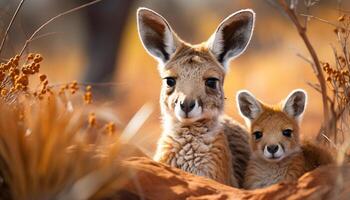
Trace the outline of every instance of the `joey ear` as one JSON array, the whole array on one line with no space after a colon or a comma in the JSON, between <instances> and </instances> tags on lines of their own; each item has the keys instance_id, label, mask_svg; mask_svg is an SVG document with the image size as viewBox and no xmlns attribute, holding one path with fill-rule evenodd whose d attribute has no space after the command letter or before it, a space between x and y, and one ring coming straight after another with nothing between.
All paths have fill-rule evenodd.
<instances>
[{"instance_id":1,"label":"joey ear","mask_svg":"<svg viewBox=\"0 0 350 200\"><path fill-rule=\"evenodd\" d=\"M252 36L253 31L255 22L255 14L253 10L249 9L245 9L232 14L222 21L218 27L215 32L210 38L207 43L209 48L214 55L217 59L226 69L230 59L237 57L244 52L249 43Z\"/></svg>"},{"instance_id":2,"label":"joey ear","mask_svg":"<svg viewBox=\"0 0 350 200\"><path fill-rule=\"evenodd\" d=\"M178 39L176 35L172 30L170 26L166 20L162 16L155 12L149 9L145 8L139 8L137 11L137 24L139 36L141 40L144 47L150 55L156 58L161 65L167 62L172 54L176 51Z\"/></svg>"},{"instance_id":3,"label":"joey ear","mask_svg":"<svg viewBox=\"0 0 350 200\"><path fill-rule=\"evenodd\" d=\"M286 99L283 104L283 111L289 115L291 117L297 119L295 120L299 120L305 110L307 101L307 95L305 91L300 89L296 90L294 90L294 91L290 93Z\"/></svg>"},{"instance_id":4,"label":"joey ear","mask_svg":"<svg viewBox=\"0 0 350 200\"><path fill-rule=\"evenodd\" d=\"M262 111L262 106L260 102L248 91L244 90L237 92L236 100L238 107L238 109L241 115L242 116L250 121L254 120L259 116Z\"/></svg>"}]
</instances>

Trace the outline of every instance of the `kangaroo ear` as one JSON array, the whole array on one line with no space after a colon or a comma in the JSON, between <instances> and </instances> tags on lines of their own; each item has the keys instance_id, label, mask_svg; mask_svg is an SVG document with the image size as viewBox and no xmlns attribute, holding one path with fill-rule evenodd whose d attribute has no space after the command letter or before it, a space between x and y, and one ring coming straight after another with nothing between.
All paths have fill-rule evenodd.
<instances>
[{"instance_id":1,"label":"kangaroo ear","mask_svg":"<svg viewBox=\"0 0 350 200\"><path fill-rule=\"evenodd\" d=\"M253 32L255 20L255 14L253 10L249 9L245 9L232 14L222 21L218 27L215 32L208 41L208 46L211 51L217 59L225 68L229 61L229 60L239 56L239 55L243 53L250 41Z\"/></svg>"},{"instance_id":2,"label":"kangaroo ear","mask_svg":"<svg viewBox=\"0 0 350 200\"><path fill-rule=\"evenodd\" d=\"M299 120L304 112L306 107L307 97L307 95L305 91L300 89L296 90L294 90L294 91L290 93L286 99L283 104L283 111L289 115L291 117L297 119L295 120Z\"/></svg>"},{"instance_id":3,"label":"kangaroo ear","mask_svg":"<svg viewBox=\"0 0 350 200\"><path fill-rule=\"evenodd\" d=\"M145 8L139 8L137 11L137 24L139 36L141 40L144 47L150 55L154 57L158 60L161 65L167 62L172 54L176 51L176 45L178 40L176 35L175 35L167 21L163 17L157 13L149 9Z\"/></svg>"},{"instance_id":4,"label":"kangaroo ear","mask_svg":"<svg viewBox=\"0 0 350 200\"><path fill-rule=\"evenodd\" d=\"M236 101L238 106L239 111L241 115L242 116L250 121L254 120L260 115L262 111L262 107L260 102L248 91L242 90L237 93Z\"/></svg>"}]
</instances>

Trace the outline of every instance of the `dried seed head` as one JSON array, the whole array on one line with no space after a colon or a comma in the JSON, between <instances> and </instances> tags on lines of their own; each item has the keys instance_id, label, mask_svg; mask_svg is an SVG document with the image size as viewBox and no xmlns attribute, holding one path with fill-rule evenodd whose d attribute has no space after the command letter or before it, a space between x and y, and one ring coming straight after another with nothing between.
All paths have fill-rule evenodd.
<instances>
[{"instance_id":1,"label":"dried seed head","mask_svg":"<svg viewBox=\"0 0 350 200\"><path fill-rule=\"evenodd\" d=\"M43 58L40 54L36 54L33 61L35 62L33 63L38 63L42 61L43 59Z\"/></svg>"},{"instance_id":2,"label":"dried seed head","mask_svg":"<svg viewBox=\"0 0 350 200\"><path fill-rule=\"evenodd\" d=\"M336 28L333 30L335 34L338 34L339 31L338 28Z\"/></svg>"},{"instance_id":3,"label":"dried seed head","mask_svg":"<svg viewBox=\"0 0 350 200\"><path fill-rule=\"evenodd\" d=\"M94 113L90 113L88 119L89 127L93 127L96 123L96 117Z\"/></svg>"},{"instance_id":4,"label":"dried seed head","mask_svg":"<svg viewBox=\"0 0 350 200\"><path fill-rule=\"evenodd\" d=\"M21 90L22 89L22 85L20 84L16 84L15 86L15 90Z\"/></svg>"},{"instance_id":5,"label":"dried seed head","mask_svg":"<svg viewBox=\"0 0 350 200\"><path fill-rule=\"evenodd\" d=\"M92 93L89 91L87 91L84 95L84 102L87 104L91 104L92 102Z\"/></svg>"},{"instance_id":6,"label":"dried seed head","mask_svg":"<svg viewBox=\"0 0 350 200\"><path fill-rule=\"evenodd\" d=\"M343 15L339 17L338 20L339 22L343 22L345 19L345 15Z\"/></svg>"},{"instance_id":7,"label":"dried seed head","mask_svg":"<svg viewBox=\"0 0 350 200\"><path fill-rule=\"evenodd\" d=\"M0 71L0 82L4 80L6 75L3 71Z\"/></svg>"},{"instance_id":8,"label":"dried seed head","mask_svg":"<svg viewBox=\"0 0 350 200\"><path fill-rule=\"evenodd\" d=\"M20 75L22 76L17 76L16 81L15 80L16 84L21 84L23 86L28 86L29 83L28 76L24 75Z\"/></svg>"},{"instance_id":9,"label":"dried seed head","mask_svg":"<svg viewBox=\"0 0 350 200\"><path fill-rule=\"evenodd\" d=\"M34 59L34 54L33 53L29 53L27 57L27 59L28 61Z\"/></svg>"},{"instance_id":10,"label":"dried seed head","mask_svg":"<svg viewBox=\"0 0 350 200\"><path fill-rule=\"evenodd\" d=\"M39 75L39 78L41 82L45 81L47 78L48 77L44 74L40 74L42 75Z\"/></svg>"},{"instance_id":11,"label":"dried seed head","mask_svg":"<svg viewBox=\"0 0 350 200\"><path fill-rule=\"evenodd\" d=\"M8 90L6 88L2 88L4 89L1 89L1 96L3 96L3 97L7 95L8 94Z\"/></svg>"},{"instance_id":12,"label":"dried seed head","mask_svg":"<svg viewBox=\"0 0 350 200\"><path fill-rule=\"evenodd\" d=\"M108 122L110 123L106 124L105 129L108 135L113 135L115 131L115 124L112 122Z\"/></svg>"},{"instance_id":13,"label":"dried seed head","mask_svg":"<svg viewBox=\"0 0 350 200\"><path fill-rule=\"evenodd\" d=\"M44 86L47 86L48 84L48 80L47 79L42 82Z\"/></svg>"}]
</instances>

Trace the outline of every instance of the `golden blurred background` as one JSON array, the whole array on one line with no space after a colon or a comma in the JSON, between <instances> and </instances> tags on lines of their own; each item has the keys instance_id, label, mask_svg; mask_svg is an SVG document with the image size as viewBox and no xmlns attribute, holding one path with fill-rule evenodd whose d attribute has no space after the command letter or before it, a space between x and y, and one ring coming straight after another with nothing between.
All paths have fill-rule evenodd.
<instances>
[{"instance_id":1,"label":"golden blurred background","mask_svg":"<svg viewBox=\"0 0 350 200\"><path fill-rule=\"evenodd\" d=\"M266 1L256 0L149 0L137 1L117 0L123 3L130 4L122 31L120 43L115 54L116 58L112 80L106 83L93 85L94 92L107 87L115 94L100 99L98 103L106 105L114 111L118 117L118 126L122 129L143 104L150 103L154 108L154 112L139 131L132 141L149 154L153 154L161 128L158 100L161 81L158 74L156 61L145 52L139 39L136 28L136 9L141 6L151 8L164 16L182 39L191 43L199 43L208 39L221 21L230 14L240 9L251 8L255 10L257 18L254 34L251 42L245 53L233 61L227 74L224 87L226 96L226 112L240 122L244 122L237 112L235 98L236 92L241 89L248 89L260 99L268 103L277 103L288 95L291 90L298 88L304 88L309 93L309 102L302 126L302 132L305 137L312 136L318 131L322 120L322 110L321 97L315 90L308 86L306 82L316 82L316 78L310 65L296 55L300 54L308 58L309 54L292 23L278 9ZM41 53L44 57L42 72L47 74L52 84L69 82L73 80L84 82L83 77L92 54L105 52L109 48L91 46L89 38L85 11L81 10L58 20L46 27L41 33L47 35L32 42L27 51ZM90 1L48 0L27 0L9 36L9 41L6 45L6 51L0 58L6 58L10 57L20 50L27 37L41 24L50 18L61 12ZM333 27L328 24L315 20L309 20L308 25L308 34L321 60L333 62L333 54L331 45L337 45L336 36L333 32ZM314 16L336 22L339 14L337 0L324 0L318 2L316 6L312 7L311 12ZM0 9L0 27L3 31L19 0L0 0ZM342 9L350 11L350 1L342 1ZM88 8L91 10L113 0L105 0ZM114 29L113 24L115 19L111 19L109 26L110 31ZM101 66L95 63L94 68L98 71ZM301 5L300 12L306 12Z\"/></svg>"}]
</instances>

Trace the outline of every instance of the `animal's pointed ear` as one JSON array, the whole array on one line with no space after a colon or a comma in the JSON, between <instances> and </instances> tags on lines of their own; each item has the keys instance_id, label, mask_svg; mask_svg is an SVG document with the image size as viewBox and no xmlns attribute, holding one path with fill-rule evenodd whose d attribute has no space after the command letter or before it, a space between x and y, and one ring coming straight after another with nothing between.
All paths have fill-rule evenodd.
<instances>
[{"instance_id":1,"label":"animal's pointed ear","mask_svg":"<svg viewBox=\"0 0 350 200\"><path fill-rule=\"evenodd\" d=\"M297 120L299 120L304 112L306 107L307 99L307 95L305 91L300 89L296 90L294 90L294 91L290 93L286 99L283 104L283 111L289 115L291 117Z\"/></svg>"},{"instance_id":2,"label":"animal's pointed ear","mask_svg":"<svg viewBox=\"0 0 350 200\"><path fill-rule=\"evenodd\" d=\"M174 52L176 51L177 45L178 40L167 21L159 14L149 9L145 8L139 8L137 11L137 22L138 32L141 40L144 47L148 52L148 53L154 57L162 64L166 63Z\"/></svg>"},{"instance_id":3,"label":"animal's pointed ear","mask_svg":"<svg viewBox=\"0 0 350 200\"><path fill-rule=\"evenodd\" d=\"M240 112L241 116L250 121L254 120L262 113L263 109L261 103L248 91L244 90L237 92L236 100L239 112Z\"/></svg>"},{"instance_id":4,"label":"animal's pointed ear","mask_svg":"<svg viewBox=\"0 0 350 200\"><path fill-rule=\"evenodd\" d=\"M215 32L210 38L207 43L209 48L214 55L217 59L226 69L228 64L230 60L238 56L244 52L249 43L252 36L253 31L255 22L255 14L253 10L249 9L245 9L232 14L221 22Z\"/></svg>"}]
</instances>

